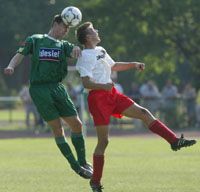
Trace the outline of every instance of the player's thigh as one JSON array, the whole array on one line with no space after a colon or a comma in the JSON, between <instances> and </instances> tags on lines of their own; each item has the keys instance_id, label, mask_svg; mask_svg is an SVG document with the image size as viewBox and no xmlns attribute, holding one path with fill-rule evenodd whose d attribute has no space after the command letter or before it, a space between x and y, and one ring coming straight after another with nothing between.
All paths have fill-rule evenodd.
<instances>
[{"instance_id":1,"label":"player's thigh","mask_svg":"<svg viewBox=\"0 0 200 192\"><path fill-rule=\"evenodd\" d=\"M72 131L72 132L76 133L80 133L82 130L82 123L79 117L78 116L77 114L76 116L72 116L68 117L69 116L63 117L62 118L66 124L68 124L70 128Z\"/></svg>"},{"instance_id":2,"label":"player's thigh","mask_svg":"<svg viewBox=\"0 0 200 192\"><path fill-rule=\"evenodd\" d=\"M36 106L38 111L44 120L48 122L49 121L59 118L59 114L57 109L55 105L49 88L45 86L35 86L30 88L30 93L34 103Z\"/></svg>"},{"instance_id":3,"label":"player's thigh","mask_svg":"<svg viewBox=\"0 0 200 192\"><path fill-rule=\"evenodd\" d=\"M66 117L77 116L77 113L76 108L70 97L65 88L62 84L58 86L54 89L54 92L53 97L55 105L58 111L60 116L62 117Z\"/></svg>"},{"instance_id":4,"label":"player's thigh","mask_svg":"<svg viewBox=\"0 0 200 192\"><path fill-rule=\"evenodd\" d=\"M141 119L145 121L149 121L148 120L150 121L155 120L155 117L151 114L149 110L141 106L136 103L135 103L122 112L122 114L128 117L134 118Z\"/></svg>"}]
</instances>

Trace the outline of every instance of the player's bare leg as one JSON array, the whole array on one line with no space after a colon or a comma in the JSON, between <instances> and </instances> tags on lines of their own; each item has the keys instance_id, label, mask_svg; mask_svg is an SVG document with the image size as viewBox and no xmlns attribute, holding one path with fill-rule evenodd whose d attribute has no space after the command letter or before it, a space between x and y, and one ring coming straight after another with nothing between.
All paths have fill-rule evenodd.
<instances>
[{"instance_id":1,"label":"player's bare leg","mask_svg":"<svg viewBox=\"0 0 200 192\"><path fill-rule=\"evenodd\" d=\"M94 154L99 155L104 155L105 151L106 148L109 142L108 138L109 134L109 129L107 125L102 125L104 126L96 126L97 137L98 141L95 149Z\"/></svg>"},{"instance_id":2,"label":"player's bare leg","mask_svg":"<svg viewBox=\"0 0 200 192\"><path fill-rule=\"evenodd\" d=\"M64 133L64 131L62 127L60 119L59 118L51 121L46 122L48 123L48 124L52 129L54 136L54 137L58 137L65 136Z\"/></svg>"},{"instance_id":3,"label":"player's bare leg","mask_svg":"<svg viewBox=\"0 0 200 192\"><path fill-rule=\"evenodd\" d=\"M124 111L123 112L122 114L128 117L134 118L142 120L144 124L148 127L149 127L149 126L152 122L156 120L156 119L151 113L149 110L143 107L142 107L136 103L135 103L132 105Z\"/></svg>"},{"instance_id":4,"label":"player's bare leg","mask_svg":"<svg viewBox=\"0 0 200 192\"><path fill-rule=\"evenodd\" d=\"M82 132L82 123L79 117L77 116L71 116L69 117L62 117L63 121L64 119L65 123L67 123L71 130L71 139L76 151L78 159L79 164L86 169L87 169L92 172L93 172L93 167L89 164L91 163L87 163L86 159L85 144L84 138Z\"/></svg>"},{"instance_id":5,"label":"player's bare leg","mask_svg":"<svg viewBox=\"0 0 200 192\"><path fill-rule=\"evenodd\" d=\"M180 138L177 138L176 134L171 130L164 124L153 116L150 111L143 107L135 103L134 104L125 110L122 114L128 117L136 118L142 120L145 125L153 132L159 135L165 139L168 143L170 143L172 150L176 151L182 148L183 147L187 147L195 144L196 142L196 140L190 140L184 139L183 135L182 134Z\"/></svg>"},{"instance_id":6,"label":"player's bare leg","mask_svg":"<svg viewBox=\"0 0 200 192\"><path fill-rule=\"evenodd\" d=\"M92 178L90 182L90 185L93 191L96 192L101 192L103 188L100 181L101 181L103 171L104 163L104 154L107 146L109 142L108 137L108 135L109 129L107 125L102 125L104 126L96 126L97 137L98 139L97 143L93 156L93 166L94 170Z\"/></svg>"},{"instance_id":7,"label":"player's bare leg","mask_svg":"<svg viewBox=\"0 0 200 192\"><path fill-rule=\"evenodd\" d=\"M91 172L90 172L84 168L80 166L80 165L76 160L65 138L64 130L61 123L61 120L58 118L47 122L52 128L52 129L55 139L57 145L63 155L68 161L72 169L78 174L82 177L86 179L92 178L91 177Z\"/></svg>"},{"instance_id":8,"label":"player's bare leg","mask_svg":"<svg viewBox=\"0 0 200 192\"><path fill-rule=\"evenodd\" d=\"M82 123L78 116L71 116L69 117L63 117L61 118L65 121L64 122L68 124L70 128L73 133L82 133Z\"/></svg>"}]
</instances>

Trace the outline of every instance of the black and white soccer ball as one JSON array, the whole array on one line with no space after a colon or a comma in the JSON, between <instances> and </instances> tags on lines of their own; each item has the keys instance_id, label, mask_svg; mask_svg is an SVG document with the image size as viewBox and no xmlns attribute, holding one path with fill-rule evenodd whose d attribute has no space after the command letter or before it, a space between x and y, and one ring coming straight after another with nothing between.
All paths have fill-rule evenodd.
<instances>
[{"instance_id":1,"label":"black and white soccer ball","mask_svg":"<svg viewBox=\"0 0 200 192\"><path fill-rule=\"evenodd\" d=\"M81 22L82 18L82 14L80 10L76 7L72 6L68 6L70 7L66 7L61 13L61 15L63 22L67 25L71 26L69 27L74 27L78 25Z\"/></svg>"}]
</instances>

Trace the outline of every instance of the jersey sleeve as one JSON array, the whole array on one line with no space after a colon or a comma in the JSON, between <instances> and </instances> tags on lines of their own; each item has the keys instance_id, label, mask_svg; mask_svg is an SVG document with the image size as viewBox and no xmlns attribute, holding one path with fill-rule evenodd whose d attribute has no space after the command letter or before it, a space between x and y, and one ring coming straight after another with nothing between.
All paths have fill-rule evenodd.
<instances>
[{"instance_id":1,"label":"jersey sleeve","mask_svg":"<svg viewBox=\"0 0 200 192\"><path fill-rule=\"evenodd\" d=\"M69 41L64 41L64 45L65 51L67 57L71 57L71 54L74 47L74 44L67 42Z\"/></svg>"},{"instance_id":2,"label":"jersey sleeve","mask_svg":"<svg viewBox=\"0 0 200 192\"><path fill-rule=\"evenodd\" d=\"M93 70L96 63L96 59L95 55L91 54L89 54L82 52L82 54L78 59L76 64L76 68L79 72L81 77L85 77L87 76L91 78L93 78Z\"/></svg>"},{"instance_id":3,"label":"jersey sleeve","mask_svg":"<svg viewBox=\"0 0 200 192\"><path fill-rule=\"evenodd\" d=\"M33 48L33 41L32 37L27 37L25 41L26 42L23 42L20 46L17 51L17 53L19 53L25 56L29 54L32 54Z\"/></svg>"}]
</instances>

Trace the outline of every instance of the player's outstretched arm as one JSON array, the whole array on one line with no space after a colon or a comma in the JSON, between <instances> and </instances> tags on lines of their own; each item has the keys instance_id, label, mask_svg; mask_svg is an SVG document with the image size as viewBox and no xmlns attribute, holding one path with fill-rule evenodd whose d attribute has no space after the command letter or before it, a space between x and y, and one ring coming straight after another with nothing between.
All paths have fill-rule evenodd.
<instances>
[{"instance_id":1,"label":"player's outstretched arm","mask_svg":"<svg viewBox=\"0 0 200 192\"><path fill-rule=\"evenodd\" d=\"M4 70L4 74L8 75L12 75L14 72L15 67L21 63L24 57L25 56L19 53L17 53L11 60L9 64Z\"/></svg>"},{"instance_id":2,"label":"player's outstretched arm","mask_svg":"<svg viewBox=\"0 0 200 192\"><path fill-rule=\"evenodd\" d=\"M134 68L138 70L142 70L141 71L145 69L145 65L144 63L136 62L116 62L114 66L112 67L112 71L123 71L128 70L132 68Z\"/></svg>"}]
</instances>

